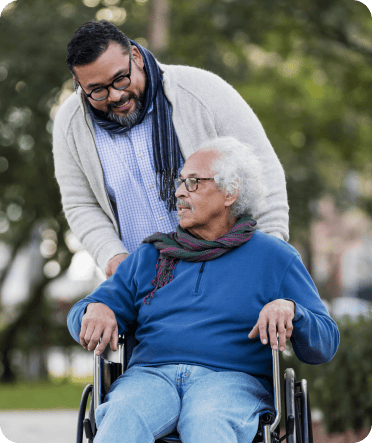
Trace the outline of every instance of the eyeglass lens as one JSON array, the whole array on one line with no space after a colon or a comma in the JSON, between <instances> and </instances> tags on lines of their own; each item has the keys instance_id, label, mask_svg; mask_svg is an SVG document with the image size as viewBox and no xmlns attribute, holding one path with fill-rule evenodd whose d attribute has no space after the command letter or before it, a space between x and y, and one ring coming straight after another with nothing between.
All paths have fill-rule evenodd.
<instances>
[{"instance_id":1,"label":"eyeglass lens","mask_svg":"<svg viewBox=\"0 0 372 443\"><path fill-rule=\"evenodd\" d=\"M116 89L117 90L123 90L127 88L130 84L130 80L128 77L124 76L120 76L112 83L112 87ZM106 88L100 88L92 91L91 96L92 99L98 100L102 100L108 97L109 93L108 89Z\"/></svg>"},{"instance_id":2,"label":"eyeglass lens","mask_svg":"<svg viewBox=\"0 0 372 443\"><path fill-rule=\"evenodd\" d=\"M185 183L186 189L191 192L197 190L198 184L198 180L195 178L188 178L184 180L181 179L176 179L176 183L177 189L183 182L184 181Z\"/></svg>"}]
</instances>

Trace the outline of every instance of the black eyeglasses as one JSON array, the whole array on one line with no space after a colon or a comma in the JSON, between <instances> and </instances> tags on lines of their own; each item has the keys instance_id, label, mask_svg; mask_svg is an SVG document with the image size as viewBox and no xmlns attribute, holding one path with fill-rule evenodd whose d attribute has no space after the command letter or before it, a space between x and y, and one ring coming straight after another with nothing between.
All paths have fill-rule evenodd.
<instances>
[{"instance_id":1,"label":"black eyeglasses","mask_svg":"<svg viewBox=\"0 0 372 443\"><path fill-rule=\"evenodd\" d=\"M198 182L202 180L214 180L214 178L202 178L188 177L190 178L183 179L179 178L175 179L176 187L177 188L183 184L181 183L185 183L185 185L186 189L190 192L195 192L198 188Z\"/></svg>"},{"instance_id":2,"label":"black eyeglasses","mask_svg":"<svg viewBox=\"0 0 372 443\"><path fill-rule=\"evenodd\" d=\"M112 87L117 90L124 90L129 87L131 81L130 76L131 78L131 61L132 57L130 55L129 60L129 70L128 74L117 77L113 82L106 86L102 86L93 90L89 94L82 88L87 97L93 99L91 100L100 101L105 100L109 95L109 88ZM82 87L80 83L78 84Z\"/></svg>"}]
</instances>

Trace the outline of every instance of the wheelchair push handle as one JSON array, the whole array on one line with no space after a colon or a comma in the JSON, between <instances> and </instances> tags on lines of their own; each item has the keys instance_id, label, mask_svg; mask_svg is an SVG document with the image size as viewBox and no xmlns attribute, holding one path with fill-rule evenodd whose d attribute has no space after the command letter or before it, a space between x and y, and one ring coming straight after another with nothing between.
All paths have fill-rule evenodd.
<instances>
[{"instance_id":1,"label":"wheelchair push handle","mask_svg":"<svg viewBox=\"0 0 372 443\"><path fill-rule=\"evenodd\" d=\"M277 349L272 349L273 369L273 379L274 393L275 405L276 417L270 428L270 431L273 432L280 423L281 415L281 402L280 379L280 374L279 351L279 336L277 333Z\"/></svg>"},{"instance_id":2,"label":"wheelchair push handle","mask_svg":"<svg viewBox=\"0 0 372 443\"><path fill-rule=\"evenodd\" d=\"M100 403L100 393L101 371L101 356L94 353L94 375L93 394L94 406L94 410L96 410Z\"/></svg>"}]
</instances>

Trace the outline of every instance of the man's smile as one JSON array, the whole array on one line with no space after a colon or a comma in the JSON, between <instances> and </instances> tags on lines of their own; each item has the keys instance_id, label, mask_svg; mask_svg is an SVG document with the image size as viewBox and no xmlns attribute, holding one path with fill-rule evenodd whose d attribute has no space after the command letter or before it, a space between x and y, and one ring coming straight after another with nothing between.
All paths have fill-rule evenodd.
<instances>
[{"instance_id":1,"label":"man's smile","mask_svg":"<svg viewBox=\"0 0 372 443\"><path fill-rule=\"evenodd\" d=\"M115 110L116 110L120 112L127 110L131 105L132 98L130 97L124 101L123 101L118 104L114 104L110 106Z\"/></svg>"}]
</instances>

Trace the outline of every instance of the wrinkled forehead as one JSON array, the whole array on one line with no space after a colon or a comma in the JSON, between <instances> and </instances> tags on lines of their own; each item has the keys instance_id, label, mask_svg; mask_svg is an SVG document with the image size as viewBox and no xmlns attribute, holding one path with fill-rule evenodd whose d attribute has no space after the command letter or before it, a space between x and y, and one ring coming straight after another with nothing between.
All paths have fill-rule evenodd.
<instances>
[{"instance_id":1,"label":"wrinkled forehead","mask_svg":"<svg viewBox=\"0 0 372 443\"><path fill-rule=\"evenodd\" d=\"M193 177L197 177L212 178L215 174L212 168L213 163L218 157L218 152L214 150L208 149L202 149L192 154L186 161L180 175L182 178Z\"/></svg>"}]
</instances>

